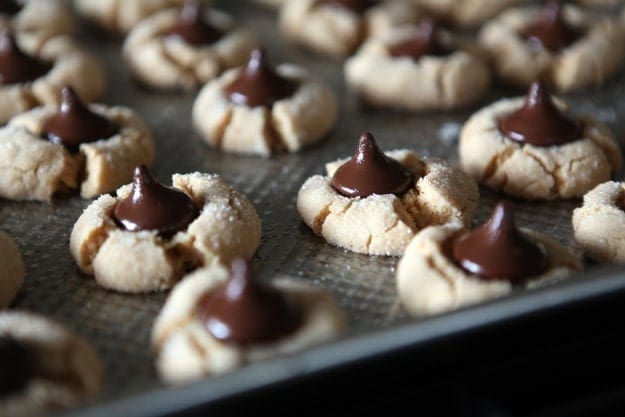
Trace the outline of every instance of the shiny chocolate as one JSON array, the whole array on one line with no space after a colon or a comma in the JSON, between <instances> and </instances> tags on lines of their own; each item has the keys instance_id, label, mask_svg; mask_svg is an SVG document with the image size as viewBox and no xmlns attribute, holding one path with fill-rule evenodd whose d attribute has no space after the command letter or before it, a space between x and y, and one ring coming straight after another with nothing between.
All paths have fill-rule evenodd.
<instances>
[{"instance_id":1,"label":"shiny chocolate","mask_svg":"<svg viewBox=\"0 0 625 417\"><path fill-rule=\"evenodd\" d=\"M245 69L243 69L238 77L226 88L226 92L231 102L238 105L244 105L250 107L254 107L261 106L270 107L277 101L292 96L298 87L297 83L278 74L271 65L267 59L266 52L262 49L256 49L251 52L250 57Z\"/></svg>"},{"instance_id":2,"label":"shiny chocolate","mask_svg":"<svg viewBox=\"0 0 625 417\"><path fill-rule=\"evenodd\" d=\"M500 131L512 140L537 146L544 147L565 144L579 139L582 132L582 127L580 123L559 109L553 101L545 85L541 82L534 82L531 86L525 102L521 108L502 118L499 122Z\"/></svg>"},{"instance_id":3,"label":"shiny chocolate","mask_svg":"<svg viewBox=\"0 0 625 417\"><path fill-rule=\"evenodd\" d=\"M41 77L49 72L52 67L50 64L29 55L25 53L19 48L12 32L8 29L0 32L0 82L5 85L29 82Z\"/></svg>"},{"instance_id":4,"label":"shiny chocolate","mask_svg":"<svg viewBox=\"0 0 625 417\"><path fill-rule=\"evenodd\" d=\"M98 114L91 111L80 99L72 87L66 86L61 91L61 98L60 107L57 113L45 120L42 127L42 135L51 142L57 144L62 145L72 152L77 152L81 144L109 138L118 132L118 127L106 118Z\"/></svg>"},{"instance_id":5,"label":"shiny chocolate","mask_svg":"<svg viewBox=\"0 0 625 417\"><path fill-rule=\"evenodd\" d=\"M331 181L333 188L342 195L353 198L360 197L364 198L373 194L389 194L402 195L413 187L415 178L413 174L399 162L385 155L380 149L371 133L365 131L359 139L356 152L352 158L336 170Z\"/></svg>"},{"instance_id":6,"label":"shiny chocolate","mask_svg":"<svg viewBox=\"0 0 625 417\"><path fill-rule=\"evenodd\" d=\"M19 3L14 0L0 0L0 14L13 15L18 14L16 13L20 12L23 7L23 5Z\"/></svg>"},{"instance_id":7,"label":"shiny chocolate","mask_svg":"<svg viewBox=\"0 0 625 417\"><path fill-rule=\"evenodd\" d=\"M146 230L157 231L162 237L171 237L177 232L185 229L200 213L189 196L182 191L171 187L167 187L158 182L151 174L147 167L142 165L135 168L132 190L128 196L117 204L114 210L114 219L121 228L134 232Z\"/></svg>"},{"instance_id":8,"label":"shiny chocolate","mask_svg":"<svg viewBox=\"0 0 625 417\"><path fill-rule=\"evenodd\" d=\"M218 340L240 344L261 343L275 340L292 333L301 323L300 312L277 290L261 283L252 276L250 264L240 257L232 262L230 278L225 284L213 291L202 299L199 304L199 315L209 332Z\"/></svg>"},{"instance_id":9,"label":"shiny chocolate","mask_svg":"<svg viewBox=\"0 0 625 417\"><path fill-rule=\"evenodd\" d=\"M545 249L522 232L515 226L513 210L509 202L499 202L495 207L488 222L484 225L455 239L452 244L452 255L455 262L468 272L487 280L504 280L516 283L535 277L545 272L549 261Z\"/></svg>"},{"instance_id":10,"label":"shiny chocolate","mask_svg":"<svg viewBox=\"0 0 625 417\"><path fill-rule=\"evenodd\" d=\"M363 13L370 8L378 4L380 1L372 0L323 0L323 4L324 3L337 7L344 8L359 14Z\"/></svg>"},{"instance_id":11,"label":"shiny chocolate","mask_svg":"<svg viewBox=\"0 0 625 417\"><path fill-rule=\"evenodd\" d=\"M6 336L0 336L0 399L4 397L24 389L27 384L34 374L34 368L33 364L34 360L31 356L27 348L13 338Z\"/></svg>"},{"instance_id":12,"label":"shiny chocolate","mask_svg":"<svg viewBox=\"0 0 625 417\"><path fill-rule=\"evenodd\" d=\"M208 45L214 43L222 37L222 33L203 19L202 8L202 3L198 0L194 0L186 2L182 9L179 20L173 28L169 31L168 36L179 38L188 44L197 46L202 45Z\"/></svg>"},{"instance_id":13,"label":"shiny chocolate","mask_svg":"<svg viewBox=\"0 0 625 417\"><path fill-rule=\"evenodd\" d=\"M408 57L416 60L426 55L435 56L444 56L451 52L439 43L437 35L437 26L433 19L424 19L419 25L418 32L414 35L397 43L390 46L388 50L390 55L394 57Z\"/></svg>"},{"instance_id":14,"label":"shiny chocolate","mask_svg":"<svg viewBox=\"0 0 625 417\"><path fill-rule=\"evenodd\" d=\"M521 36L528 41L531 45L544 48L552 52L558 52L572 44L583 36L583 32L572 26L566 22L562 15L562 7L559 1L550 1L542 12L537 20L523 30Z\"/></svg>"}]
</instances>

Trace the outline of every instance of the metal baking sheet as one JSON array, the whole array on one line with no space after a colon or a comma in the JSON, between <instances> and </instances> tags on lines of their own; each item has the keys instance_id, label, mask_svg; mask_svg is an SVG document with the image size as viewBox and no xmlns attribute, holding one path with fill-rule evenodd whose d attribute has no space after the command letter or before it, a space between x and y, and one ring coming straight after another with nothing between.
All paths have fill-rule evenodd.
<instances>
[{"instance_id":1,"label":"metal baking sheet","mask_svg":"<svg viewBox=\"0 0 625 417\"><path fill-rule=\"evenodd\" d=\"M307 177L324 171L324 163L352 153L358 136L365 129L373 132L384 149L413 148L423 154L441 157L457 163L457 135L463 121L481 105L463 111L414 115L363 108L344 88L341 62L318 56L286 42L279 34L273 12L247 1L222 1L216 3L259 32L275 62L289 61L302 65L332 85L340 97L341 115L339 124L324 142L295 155L280 155L270 159L229 155L216 152L204 145L191 127L191 108L195 94L162 93L146 90L133 82L120 57L120 42L84 28L80 39L99 55L107 69L110 87L104 102L130 106L138 111L152 128L157 142L156 175L166 183L172 174L194 171L217 172L252 199L263 222L263 241L254 261L264 279L286 273L332 291L350 317L351 329L343 339L293 356L255 365L184 389L164 389L157 380L149 344L150 327L168 294L126 295L100 289L90 277L80 274L68 250L69 233L80 213L89 203L74 195L57 198L52 204L0 202L0 228L15 237L22 249L28 270L25 285L13 308L30 310L55 318L86 338L96 347L106 368L106 384L91 410L94 415L116 415L133 404L137 415L172 412L191 404L211 401L268 383L377 354L514 315L625 287L622 277L598 273L595 266L587 265L595 273L592 282L586 276L545 290L515 294L503 300L416 322L405 315L397 304L394 275L397 258L361 256L327 245L300 222L295 206L297 191ZM573 240L570 216L579 201L535 203L516 202L519 224L548 233L580 253ZM611 127L620 138L623 131L625 77L621 76L597 90L568 96L576 111L592 113ZM483 188L475 223L480 223L487 217L497 196ZM496 87L482 105L504 96L519 95L524 92Z\"/></svg>"}]
</instances>

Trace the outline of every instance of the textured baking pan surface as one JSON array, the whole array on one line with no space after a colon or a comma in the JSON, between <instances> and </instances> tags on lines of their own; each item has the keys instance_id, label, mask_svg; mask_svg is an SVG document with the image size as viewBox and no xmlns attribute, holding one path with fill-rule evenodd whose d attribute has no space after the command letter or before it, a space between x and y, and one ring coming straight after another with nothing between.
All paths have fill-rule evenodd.
<instances>
[{"instance_id":1,"label":"textured baking pan surface","mask_svg":"<svg viewBox=\"0 0 625 417\"><path fill-rule=\"evenodd\" d=\"M228 155L213 151L203 144L191 126L191 107L196 93L163 93L146 90L133 81L121 60L120 42L83 28L82 41L100 56L107 69L110 87L104 102L129 106L137 110L153 130L157 143L157 158L154 171L161 181L169 183L172 174L198 171L218 173L247 195L255 205L263 223L263 240L254 262L262 279L269 279L278 275L290 275L327 289L334 294L349 316L350 330L343 340L285 359L289 366L279 367L279 360L253 366L203 384L202 389L205 401L253 387L258 380L254 375L270 375L276 379L291 377L317 366L332 366L341 361L391 349L400 345L447 333L487 320L496 320L540 306L573 300L577 294L588 294L622 286L621 279L597 274L597 266L586 265L590 274L545 290L522 294L517 292L506 300L516 310L504 309L501 302L417 322L405 315L397 304L394 274L398 258L370 257L350 253L328 245L301 223L295 208L296 193L307 177L324 171L325 162L352 154L358 137L363 130L373 131L383 149L412 148L423 154L445 158L457 164L457 138L460 127L470 114L484 104L501 97L525 93L497 87L483 103L472 108L450 113L412 115L364 108L344 88L341 62L320 57L285 42L278 32L273 12L245 1L218 1L218 6L232 13L241 21L257 30L275 62L296 62L332 85L340 97L341 113L340 122L325 141L296 155L282 155L269 159ZM89 340L97 349L106 368L106 386L95 404L102 406L149 393L161 387L154 371L149 339L152 324L168 294L126 295L100 289L91 278L80 273L69 252L68 243L72 225L89 202L73 195L56 198L52 204L0 202L0 228L15 237L23 251L27 267L26 283L13 308L34 311L59 320ZM534 203L515 202L518 223L553 236L579 253L572 236L571 212L581 201ZM621 75L599 90L568 96L575 110L592 114L609 125L620 139L623 132L625 77ZM484 222L498 196L482 188L476 223ZM169 402L170 411L200 392L197 385L175 391L177 400ZM240 372L246 373L248 383L235 383Z\"/></svg>"}]
</instances>

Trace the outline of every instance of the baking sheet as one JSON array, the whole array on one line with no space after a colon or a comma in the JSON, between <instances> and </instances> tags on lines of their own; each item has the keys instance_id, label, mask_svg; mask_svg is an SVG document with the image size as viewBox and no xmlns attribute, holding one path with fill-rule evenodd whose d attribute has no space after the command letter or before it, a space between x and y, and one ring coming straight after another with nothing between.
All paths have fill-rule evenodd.
<instances>
[{"instance_id":1,"label":"baking sheet","mask_svg":"<svg viewBox=\"0 0 625 417\"><path fill-rule=\"evenodd\" d=\"M362 130L373 131L383 149L412 148L423 154L442 157L457 163L457 134L463 121L476 109L500 97L523 94L523 92L497 87L483 103L462 111L416 115L362 108L356 99L346 91L342 78L342 63L315 55L284 41L277 30L273 12L249 2L226 0L216 3L259 32L275 63L286 61L300 64L331 84L340 97L341 117L338 125L325 141L296 155L280 155L271 159L228 155L213 151L203 144L191 126L191 108L195 94L160 93L147 90L133 82L120 58L120 42L83 29L81 40L100 56L107 69L110 87L104 102L134 107L152 128L157 142L155 173L163 182L169 183L171 174L195 171L216 172L224 177L252 200L263 222L263 241L254 261L263 280L282 274L295 276L327 289L335 295L349 316L351 329L347 336L365 333L372 338L415 321L404 315L396 302L394 270L398 258L371 257L350 253L326 244L301 223L294 206L299 186L311 175L324 172L324 163L351 154ZM149 339L151 325L168 294L128 295L107 291L98 287L91 278L80 274L68 250L69 235L74 222L89 203L74 195L57 198L52 204L0 202L0 228L15 237L23 252L27 268L26 283L13 308L34 311L59 320L84 337L96 347L107 371L104 390L95 403L102 404L150 392L160 386L154 371ZM570 219L572 210L580 201L537 203L516 202L518 223L544 232L579 251L573 240ZM621 76L599 90L568 96L576 111L592 113L611 127L620 138L623 128L625 77ZM475 223L481 223L488 215L497 196L483 188ZM434 323L445 324L445 316L420 322L424 329ZM236 381L236 373L221 379L226 388L228 379ZM297 365L298 355L288 359ZM217 378L214 392L220 392ZM345 345L337 344L336 353ZM453 331L452 326L441 330Z\"/></svg>"}]
</instances>

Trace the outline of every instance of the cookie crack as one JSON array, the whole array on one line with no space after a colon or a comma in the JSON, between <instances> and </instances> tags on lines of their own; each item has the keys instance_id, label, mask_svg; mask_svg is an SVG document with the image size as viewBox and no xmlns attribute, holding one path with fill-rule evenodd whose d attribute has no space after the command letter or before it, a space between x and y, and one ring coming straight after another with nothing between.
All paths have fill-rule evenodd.
<instances>
[{"instance_id":1,"label":"cookie crack","mask_svg":"<svg viewBox=\"0 0 625 417\"><path fill-rule=\"evenodd\" d=\"M562 188L562 181L556 173L560 168L560 164L554 160L555 165L554 169L550 170L542 160L531 152L527 147L523 147L523 153L532 159L541 167L545 174L551 177L553 181L553 185L549 193L552 196L557 196Z\"/></svg>"},{"instance_id":2,"label":"cookie crack","mask_svg":"<svg viewBox=\"0 0 625 417\"><path fill-rule=\"evenodd\" d=\"M170 52L165 44L162 42L158 45L160 46L160 50L164 59L174 66L178 68L184 75L190 77L194 84L199 84L200 82L195 71L192 67L187 66L182 63Z\"/></svg>"},{"instance_id":3,"label":"cookie crack","mask_svg":"<svg viewBox=\"0 0 625 417\"><path fill-rule=\"evenodd\" d=\"M448 284L453 300L453 304L455 305L457 304L458 296L457 287L454 280L440 267L437 264L433 257L431 255L426 258L427 265L436 272L440 278Z\"/></svg>"},{"instance_id":4,"label":"cookie crack","mask_svg":"<svg viewBox=\"0 0 625 417\"><path fill-rule=\"evenodd\" d=\"M495 155L487 165L483 175L484 180L488 181L494 177L497 173L502 165L514 154L516 150L512 147L508 147L500 153Z\"/></svg>"}]
</instances>

